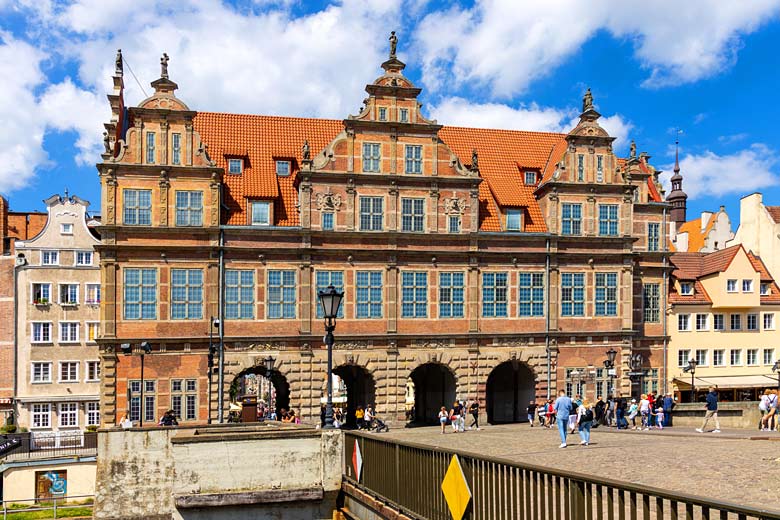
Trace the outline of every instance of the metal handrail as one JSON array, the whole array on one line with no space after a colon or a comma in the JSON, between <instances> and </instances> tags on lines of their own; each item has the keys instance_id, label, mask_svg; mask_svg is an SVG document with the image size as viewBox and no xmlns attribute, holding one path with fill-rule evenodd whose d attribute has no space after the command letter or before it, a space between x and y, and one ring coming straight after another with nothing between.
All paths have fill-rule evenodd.
<instances>
[{"instance_id":1,"label":"metal handrail","mask_svg":"<svg viewBox=\"0 0 780 520\"><path fill-rule=\"evenodd\" d=\"M70 496L55 497L36 499L25 499L1 501L2 507L2 520L6 520L10 516L22 513L33 512L47 511L51 510L54 519L58 519L58 511L62 510L82 508L87 509L94 509L94 495L74 495ZM14 504L22 504L28 502L32 502L33 506L21 508L9 508L8 506ZM84 503L72 503L76 500L90 500L90 502ZM40 503L51 504L46 506L35 506L35 504L42 504Z\"/></svg>"},{"instance_id":2,"label":"metal handrail","mask_svg":"<svg viewBox=\"0 0 780 520\"><path fill-rule=\"evenodd\" d=\"M651 497L677 503L716 510L720 512L754 517L763 520L780 520L780 510L750 507L724 501L710 499L695 495L674 492L650 486L633 484L607 478L551 468L523 462L519 462L468 451L436 447L413 442L382 438L366 433L355 431L345 432L345 452L355 443L347 441L350 437L366 439L371 441L449 456L456 455L462 458L499 465L584 484L615 489L620 492ZM412 512L414 517L423 518L402 505L372 490L345 474L344 479L369 494L393 504L404 512Z\"/></svg>"}]
</instances>

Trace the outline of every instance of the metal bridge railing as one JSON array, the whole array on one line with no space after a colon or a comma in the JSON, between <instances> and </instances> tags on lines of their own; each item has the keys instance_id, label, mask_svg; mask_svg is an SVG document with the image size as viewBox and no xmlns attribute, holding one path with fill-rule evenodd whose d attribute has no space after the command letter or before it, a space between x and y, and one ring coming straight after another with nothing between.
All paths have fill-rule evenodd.
<instances>
[{"instance_id":1,"label":"metal bridge railing","mask_svg":"<svg viewBox=\"0 0 780 520\"><path fill-rule=\"evenodd\" d=\"M780 511L749 507L661 489L484 456L474 453L436 448L419 444L389 440L358 432L345 432L345 480L362 491L394 507L412 518L430 520L450 520L452 516L442 491L442 483L453 456L457 455L472 497L463 518L474 520L765 520L780 520ZM357 442L362 463L358 481L355 467Z\"/></svg>"}]
</instances>

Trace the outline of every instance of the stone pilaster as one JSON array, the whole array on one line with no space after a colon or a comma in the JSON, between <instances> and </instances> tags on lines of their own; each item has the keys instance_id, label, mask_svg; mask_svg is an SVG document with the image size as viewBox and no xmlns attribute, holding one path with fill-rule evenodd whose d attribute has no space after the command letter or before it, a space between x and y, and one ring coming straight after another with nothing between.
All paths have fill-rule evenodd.
<instances>
[{"instance_id":1,"label":"stone pilaster","mask_svg":"<svg viewBox=\"0 0 780 520\"><path fill-rule=\"evenodd\" d=\"M388 264L386 271L386 283L385 298L387 302L386 308L387 314L387 329L388 333L397 333L398 305L398 269L393 258Z\"/></svg>"}]
</instances>

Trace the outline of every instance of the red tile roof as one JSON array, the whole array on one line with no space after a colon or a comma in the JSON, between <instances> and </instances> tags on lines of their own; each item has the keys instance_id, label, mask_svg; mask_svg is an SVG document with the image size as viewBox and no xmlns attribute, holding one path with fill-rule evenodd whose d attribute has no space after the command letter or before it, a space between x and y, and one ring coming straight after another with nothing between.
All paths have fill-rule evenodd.
<instances>
[{"instance_id":1,"label":"red tile roof","mask_svg":"<svg viewBox=\"0 0 780 520\"><path fill-rule=\"evenodd\" d=\"M780 223L780 206L765 206L771 217L774 221L776 223Z\"/></svg>"},{"instance_id":2,"label":"red tile roof","mask_svg":"<svg viewBox=\"0 0 780 520\"><path fill-rule=\"evenodd\" d=\"M712 303L711 299L700 281L696 280L694 283L694 290L692 295L682 295L677 292L674 284L670 284L669 303L672 304L707 304Z\"/></svg>"},{"instance_id":3,"label":"red tile roof","mask_svg":"<svg viewBox=\"0 0 780 520\"><path fill-rule=\"evenodd\" d=\"M762 303L780 303L780 288L776 282L773 279L761 258L755 255L752 252L748 252L748 257L756 271L760 273L760 281L763 283L769 283L770 294L766 295L761 295L760 299Z\"/></svg>"}]
</instances>

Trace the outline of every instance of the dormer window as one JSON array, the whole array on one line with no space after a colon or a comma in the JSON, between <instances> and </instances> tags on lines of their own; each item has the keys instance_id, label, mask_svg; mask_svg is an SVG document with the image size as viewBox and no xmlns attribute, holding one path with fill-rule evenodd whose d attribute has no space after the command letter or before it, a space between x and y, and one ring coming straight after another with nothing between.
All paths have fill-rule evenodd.
<instances>
[{"instance_id":1,"label":"dormer window","mask_svg":"<svg viewBox=\"0 0 780 520\"><path fill-rule=\"evenodd\" d=\"M747 279L743 279L742 282L742 292L747 293L752 293L753 291L753 280Z\"/></svg>"},{"instance_id":2,"label":"dormer window","mask_svg":"<svg viewBox=\"0 0 780 520\"><path fill-rule=\"evenodd\" d=\"M536 172L530 171L526 171L525 174L525 184L530 186L531 185L535 185L536 183Z\"/></svg>"},{"instance_id":3,"label":"dormer window","mask_svg":"<svg viewBox=\"0 0 780 520\"><path fill-rule=\"evenodd\" d=\"M387 119L387 109L384 107L380 107L379 110L379 120L382 121L386 121Z\"/></svg>"},{"instance_id":4,"label":"dormer window","mask_svg":"<svg viewBox=\"0 0 780 520\"><path fill-rule=\"evenodd\" d=\"M408 109L402 107L399 111L399 121L403 123L405 123L409 121L408 113Z\"/></svg>"},{"instance_id":5,"label":"dormer window","mask_svg":"<svg viewBox=\"0 0 780 520\"><path fill-rule=\"evenodd\" d=\"M270 226L270 222L271 202L266 201L251 202L251 226Z\"/></svg>"},{"instance_id":6,"label":"dormer window","mask_svg":"<svg viewBox=\"0 0 780 520\"><path fill-rule=\"evenodd\" d=\"M735 279L728 279L727 282L727 292L730 293L736 293L737 291L737 280Z\"/></svg>"},{"instance_id":7,"label":"dormer window","mask_svg":"<svg viewBox=\"0 0 780 520\"><path fill-rule=\"evenodd\" d=\"M771 294L771 290L770 285L769 283L761 283L760 286L760 295L762 296L766 296Z\"/></svg>"},{"instance_id":8,"label":"dormer window","mask_svg":"<svg viewBox=\"0 0 780 520\"><path fill-rule=\"evenodd\" d=\"M61 224L61 234L66 235L72 235L73 233L73 224L71 223L65 223Z\"/></svg>"},{"instance_id":9,"label":"dormer window","mask_svg":"<svg viewBox=\"0 0 780 520\"><path fill-rule=\"evenodd\" d=\"M278 160L275 162L276 168L276 174L279 176L289 176L291 172L291 166L290 161Z\"/></svg>"},{"instance_id":10,"label":"dormer window","mask_svg":"<svg viewBox=\"0 0 780 520\"><path fill-rule=\"evenodd\" d=\"M680 285L680 294L688 296L693 295L693 284L689 282L681 282Z\"/></svg>"},{"instance_id":11,"label":"dormer window","mask_svg":"<svg viewBox=\"0 0 780 520\"><path fill-rule=\"evenodd\" d=\"M233 174L241 174L243 170L243 159L228 159L228 173Z\"/></svg>"},{"instance_id":12,"label":"dormer window","mask_svg":"<svg viewBox=\"0 0 780 520\"><path fill-rule=\"evenodd\" d=\"M521 231L522 225L522 210L518 209L508 209L506 217L506 231Z\"/></svg>"}]
</instances>

